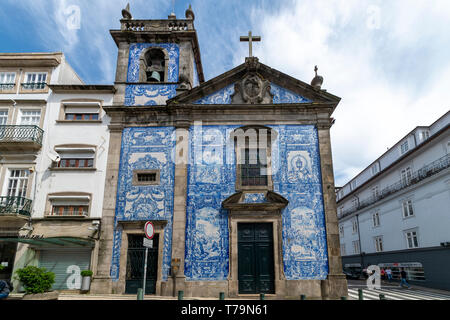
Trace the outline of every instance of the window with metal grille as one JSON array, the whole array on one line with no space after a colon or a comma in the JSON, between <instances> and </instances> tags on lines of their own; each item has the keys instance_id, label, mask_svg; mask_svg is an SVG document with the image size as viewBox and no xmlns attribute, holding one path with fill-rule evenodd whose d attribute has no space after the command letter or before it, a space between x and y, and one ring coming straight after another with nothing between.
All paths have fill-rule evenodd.
<instances>
[{"instance_id":1,"label":"window with metal grille","mask_svg":"<svg viewBox=\"0 0 450 320\"><path fill-rule=\"evenodd\" d=\"M1 72L0 75L0 90L9 90L14 88L15 84L15 78L16 74L15 73L7 72Z\"/></svg>"},{"instance_id":2,"label":"window with metal grille","mask_svg":"<svg viewBox=\"0 0 450 320\"><path fill-rule=\"evenodd\" d=\"M58 163L57 167L62 168L93 168L94 160L93 158L86 158L88 159L82 158L62 158Z\"/></svg>"},{"instance_id":3,"label":"window with metal grille","mask_svg":"<svg viewBox=\"0 0 450 320\"><path fill-rule=\"evenodd\" d=\"M138 172L137 177L138 182L155 182L157 177L156 173L139 173Z\"/></svg>"},{"instance_id":4,"label":"window with metal grille","mask_svg":"<svg viewBox=\"0 0 450 320\"><path fill-rule=\"evenodd\" d=\"M46 83L47 73L44 73L35 72L31 73L27 73L26 76L26 82L21 85L25 89L44 89L46 85Z\"/></svg>"},{"instance_id":5,"label":"window with metal grille","mask_svg":"<svg viewBox=\"0 0 450 320\"><path fill-rule=\"evenodd\" d=\"M253 149L247 148L242 150L242 155L243 163L241 166L241 182L242 186L266 186L268 182L267 173L267 154L266 149Z\"/></svg>"},{"instance_id":6,"label":"window with metal grille","mask_svg":"<svg viewBox=\"0 0 450 320\"><path fill-rule=\"evenodd\" d=\"M56 205L52 206L52 216L87 216L88 214L88 209L89 207L85 205Z\"/></svg>"}]
</instances>

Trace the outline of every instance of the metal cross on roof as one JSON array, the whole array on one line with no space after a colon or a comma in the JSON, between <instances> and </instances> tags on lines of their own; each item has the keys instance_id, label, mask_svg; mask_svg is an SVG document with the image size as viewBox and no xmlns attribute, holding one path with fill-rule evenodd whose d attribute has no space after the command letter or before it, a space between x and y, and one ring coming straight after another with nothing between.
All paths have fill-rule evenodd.
<instances>
[{"instance_id":1,"label":"metal cross on roof","mask_svg":"<svg viewBox=\"0 0 450 320\"><path fill-rule=\"evenodd\" d=\"M252 36L252 32L250 31L249 30L248 36L241 36L240 39L241 42L249 42L249 57L252 57L252 43L253 41L257 42L261 41L261 37L259 36Z\"/></svg>"}]
</instances>

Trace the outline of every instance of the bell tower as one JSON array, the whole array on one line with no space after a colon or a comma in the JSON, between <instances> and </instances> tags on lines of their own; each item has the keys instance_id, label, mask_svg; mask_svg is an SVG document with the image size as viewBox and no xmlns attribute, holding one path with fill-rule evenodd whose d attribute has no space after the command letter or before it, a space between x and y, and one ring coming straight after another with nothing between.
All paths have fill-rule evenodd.
<instances>
[{"instance_id":1,"label":"bell tower","mask_svg":"<svg viewBox=\"0 0 450 320\"><path fill-rule=\"evenodd\" d=\"M195 15L190 5L185 14L185 19L178 19L173 13L163 20L148 20L136 19L132 16L129 3L126 8L122 10L121 29L109 31L118 47L118 55L115 81L116 93L114 99L114 105L127 107L159 105L164 105L168 99L175 97L178 93L191 89L204 82L204 78L197 35L194 26Z\"/></svg>"}]
</instances>

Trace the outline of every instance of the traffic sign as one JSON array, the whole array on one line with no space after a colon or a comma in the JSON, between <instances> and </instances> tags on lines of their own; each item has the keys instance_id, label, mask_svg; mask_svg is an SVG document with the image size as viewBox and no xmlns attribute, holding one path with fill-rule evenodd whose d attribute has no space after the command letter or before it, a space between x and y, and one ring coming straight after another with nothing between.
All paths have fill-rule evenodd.
<instances>
[{"instance_id":1,"label":"traffic sign","mask_svg":"<svg viewBox=\"0 0 450 320\"><path fill-rule=\"evenodd\" d=\"M148 239L144 237L143 240L143 246L147 248L153 248L153 240Z\"/></svg>"},{"instance_id":2,"label":"traffic sign","mask_svg":"<svg viewBox=\"0 0 450 320\"><path fill-rule=\"evenodd\" d=\"M154 234L154 224L153 226L152 222L146 222L146 223L144 227L145 236L149 239L151 240L153 238Z\"/></svg>"}]
</instances>

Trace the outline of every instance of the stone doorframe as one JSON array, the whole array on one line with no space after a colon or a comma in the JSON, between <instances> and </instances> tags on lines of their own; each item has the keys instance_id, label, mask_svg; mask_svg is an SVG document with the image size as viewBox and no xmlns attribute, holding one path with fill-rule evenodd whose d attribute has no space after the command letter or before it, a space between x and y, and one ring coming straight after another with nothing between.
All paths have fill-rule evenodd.
<instances>
[{"instance_id":1,"label":"stone doorframe","mask_svg":"<svg viewBox=\"0 0 450 320\"><path fill-rule=\"evenodd\" d=\"M285 279L282 254L282 220L280 211L264 212L248 212L230 211L229 216L229 241L230 245L229 249L230 263L228 281L229 297L247 296L239 294L238 267L238 223L271 223L273 228L273 236L274 276L275 294L280 297L284 297L285 293Z\"/></svg>"},{"instance_id":2,"label":"stone doorframe","mask_svg":"<svg viewBox=\"0 0 450 320\"><path fill-rule=\"evenodd\" d=\"M118 223L122 225L123 229L121 246L120 253L120 259L119 280L116 285L116 290L121 293L125 293L126 281L126 276L128 252L128 235L133 234L141 234L144 238L144 226L147 221L119 221ZM156 295L161 295L162 270L163 260L164 238L165 227L167 224L167 220L148 220L153 223L155 230L155 234L159 234L158 261L158 265L156 287Z\"/></svg>"}]
</instances>

